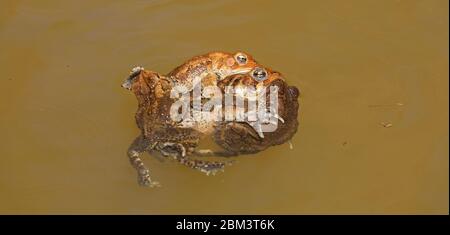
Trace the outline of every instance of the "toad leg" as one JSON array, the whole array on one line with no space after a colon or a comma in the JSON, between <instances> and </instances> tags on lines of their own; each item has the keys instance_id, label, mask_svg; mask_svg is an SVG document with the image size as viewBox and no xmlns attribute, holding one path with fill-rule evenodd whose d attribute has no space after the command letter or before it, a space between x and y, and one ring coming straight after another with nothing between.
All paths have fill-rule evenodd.
<instances>
[{"instance_id":1,"label":"toad leg","mask_svg":"<svg viewBox=\"0 0 450 235\"><path fill-rule=\"evenodd\" d=\"M199 170L207 175L211 175L210 174L214 175L218 172L220 171L224 171L224 167L227 165L231 165L232 161L225 162L211 161L206 161L194 159L184 158L181 158L177 159L180 163L193 169Z\"/></svg>"},{"instance_id":2,"label":"toad leg","mask_svg":"<svg viewBox=\"0 0 450 235\"><path fill-rule=\"evenodd\" d=\"M219 171L223 171L225 166L231 164L231 161L225 162L209 161L205 161L194 159L190 159L185 147L181 144L177 143L166 142L159 145L161 153L166 156L170 156L177 160L181 164L200 171L210 175L210 174L215 175Z\"/></svg>"},{"instance_id":3,"label":"toad leg","mask_svg":"<svg viewBox=\"0 0 450 235\"><path fill-rule=\"evenodd\" d=\"M238 155L237 153L225 150L223 151L216 151L208 149L201 149L197 150L194 150L193 154L196 156L201 157L237 157Z\"/></svg>"},{"instance_id":4,"label":"toad leg","mask_svg":"<svg viewBox=\"0 0 450 235\"><path fill-rule=\"evenodd\" d=\"M133 142L128 149L127 154L131 164L136 170L138 174L138 182L141 186L145 186L150 187L160 186L159 182L153 181L151 180L150 175L149 169L145 166L142 160L139 156L141 154L146 151L149 147L149 143L145 141L145 140L142 136L138 136Z\"/></svg>"}]
</instances>

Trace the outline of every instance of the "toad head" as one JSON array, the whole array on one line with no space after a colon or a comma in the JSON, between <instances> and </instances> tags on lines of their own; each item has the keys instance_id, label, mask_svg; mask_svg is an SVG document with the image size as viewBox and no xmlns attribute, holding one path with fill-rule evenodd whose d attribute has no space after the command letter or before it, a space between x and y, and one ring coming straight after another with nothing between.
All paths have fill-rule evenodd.
<instances>
[{"instance_id":1,"label":"toad head","mask_svg":"<svg viewBox=\"0 0 450 235\"><path fill-rule=\"evenodd\" d=\"M298 101L299 91L296 87L288 85L281 74L267 68L257 67L246 75L233 75L218 83L222 90L227 86L231 86L235 89L241 86L252 86L266 89L266 107L271 110L267 114L272 116L270 123L271 125L274 120L276 128L266 132L262 127L264 123L260 120L254 121L234 121L222 123L216 128L215 137L215 142L228 151L237 154L256 153L274 145L278 145L286 142L290 140L296 132L298 127L298 112L299 106ZM277 107L275 112L271 108L270 87L275 87L277 91ZM249 100L255 96L248 97L249 93L240 93L236 92L235 96L243 96Z\"/></svg>"},{"instance_id":2,"label":"toad head","mask_svg":"<svg viewBox=\"0 0 450 235\"><path fill-rule=\"evenodd\" d=\"M253 57L248 54L244 52L237 52L233 54L231 53L216 52L210 54L212 61L213 69L220 80L222 80L229 76L239 74L244 74L248 73L256 67L258 66L258 64Z\"/></svg>"}]
</instances>

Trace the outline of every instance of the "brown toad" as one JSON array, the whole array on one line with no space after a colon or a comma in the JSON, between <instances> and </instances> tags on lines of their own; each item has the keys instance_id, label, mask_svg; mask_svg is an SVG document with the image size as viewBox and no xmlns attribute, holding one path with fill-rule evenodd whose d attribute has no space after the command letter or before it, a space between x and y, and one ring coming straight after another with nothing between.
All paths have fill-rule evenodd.
<instances>
[{"instance_id":1,"label":"brown toad","mask_svg":"<svg viewBox=\"0 0 450 235\"><path fill-rule=\"evenodd\" d=\"M203 86L216 85L218 81L222 80L229 76L237 74L246 74L258 66L257 62L248 54L244 52L229 53L227 52L212 52L202 55L193 57L167 74L167 76L172 78L175 81L186 86L190 90L193 85L194 78L200 78Z\"/></svg>"},{"instance_id":2,"label":"brown toad","mask_svg":"<svg viewBox=\"0 0 450 235\"><path fill-rule=\"evenodd\" d=\"M299 91L296 87L288 85L280 73L272 71L269 69L259 68L255 68L250 75L236 75L228 77L220 82L219 85L223 90L225 86L239 87L244 85L247 86L262 86L266 91L266 97L267 107L270 107L269 88L271 86L277 88L278 92L277 100L278 104L277 111L271 110L269 115L274 115L277 126L273 131L265 132L261 129L262 123L258 121L252 122L247 121L243 122L223 122L216 126L214 134L214 139L216 143L226 150L226 153L221 155L229 155L250 154L259 152L271 146L282 144L290 140L296 132L298 127L298 121L297 119L299 106L298 101Z\"/></svg>"},{"instance_id":3,"label":"brown toad","mask_svg":"<svg viewBox=\"0 0 450 235\"><path fill-rule=\"evenodd\" d=\"M157 73L140 69L133 71L129 78L125 81L123 86L129 89L135 94L138 101L138 109L135 116L137 125L142 133L133 142L128 150L128 156L132 165L138 171L138 181L140 185L153 187L160 184L152 180L148 169L143 163L139 156L142 152L158 152L165 156L171 156L182 164L209 174L222 169L226 163L220 162L211 162L188 158L197 146L202 133L192 128L179 128L170 116L170 107L176 101L169 96L174 83L169 77L161 76Z\"/></svg>"},{"instance_id":4,"label":"brown toad","mask_svg":"<svg viewBox=\"0 0 450 235\"><path fill-rule=\"evenodd\" d=\"M258 63L254 60L252 56L244 52L229 53L227 52L211 52L206 54L193 57L181 65L174 69L166 75L157 74L161 76L167 77L178 84L185 86L188 90L192 90L194 79L197 78L201 81L203 86L216 85L218 81L222 80L229 76L237 74L246 74L253 70L256 67L258 67ZM130 79L129 78L121 86L129 90L131 86ZM136 67L131 71L134 73L144 69L141 67Z\"/></svg>"},{"instance_id":5,"label":"brown toad","mask_svg":"<svg viewBox=\"0 0 450 235\"><path fill-rule=\"evenodd\" d=\"M133 142L128 151L128 155L131 163L138 172L138 179L140 184L146 186L158 186L157 182L151 180L148 169L144 165L139 156L143 151L158 152L165 156L171 156L182 164L209 174L222 169L227 162L213 162L190 159L191 155L202 156L233 156L259 152L271 146L283 143L291 139L297 129L298 91L295 87L288 86L280 74L257 64L251 57L243 53L234 54L216 52L201 56L195 57L177 68L166 76L138 67L134 69L128 79L121 86L130 90L136 95L138 102L138 109L136 113L136 122L142 134ZM231 121L227 122L217 121L208 121L204 124L188 127L173 119L170 115L171 107L177 100L170 95L173 88L181 84L185 86L189 94L199 77L202 86L213 85L218 85L223 93L228 85L237 87L247 85L266 88L270 86L277 87L279 91L277 112L268 112L280 122L276 131L266 133L260 128L264 123L257 121ZM200 139L210 134L217 144L222 147L223 151L213 152L209 150L197 150ZM272 107L267 99L268 107ZM237 92L234 96L241 96Z\"/></svg>"}]
</instances>

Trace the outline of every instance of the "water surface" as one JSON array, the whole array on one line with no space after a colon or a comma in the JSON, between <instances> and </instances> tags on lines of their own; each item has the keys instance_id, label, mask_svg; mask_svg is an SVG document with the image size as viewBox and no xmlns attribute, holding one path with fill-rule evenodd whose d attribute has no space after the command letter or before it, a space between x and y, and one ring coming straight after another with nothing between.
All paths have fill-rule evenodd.
<instances>
[{"instance_id":1,"label":"water surface","mask_svg":"<svg viewBox=\"0 0 450 235\"><path fill-rule=\"evenodd\" d=\"M0 214L82 214L127 214L284 213L290 214L385 213L448 213L448 158L449 154L448 97L448 0L291 1L64 1L49 0L31 1L3 0L0 4L0 172ZM260 62L282 72L290 84L298 86L302 92L299 130L293 139L293 151L285 144L255 155L242 157L222 174L208 176L171 162L162 163L146 154L145 162L151 168L153 177L163 184L163 188L153 189L137 187L135 170L129 165L125 152L130 143L139 132L133 119L137 104L133 95L119 86L132 67L139 65L165 74L189 58L213 50L234 51L241 50L249 52Z\"/></svg>"}]
</instances>

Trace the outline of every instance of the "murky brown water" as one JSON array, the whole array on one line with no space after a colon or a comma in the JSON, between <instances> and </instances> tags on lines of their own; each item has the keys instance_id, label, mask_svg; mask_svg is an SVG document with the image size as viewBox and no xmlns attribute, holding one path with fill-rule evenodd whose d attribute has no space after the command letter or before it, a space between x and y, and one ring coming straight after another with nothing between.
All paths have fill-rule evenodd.
<instances>
[{"instance_id":1,"label":"murky brown water","mask_svg":"<svg viewBox=\"0 0 450 235\"><path fill-rule=\"evenodd\" d=\"M448 1L379 0L362 1L267 1L48 1L0 1L0 195L0 214L106 213L155 214L251 213L326 214L345 213L448 213L449 132L448 91ZM211 50L248 51L260 62L283 72L289 82L302 89L300 129L293 140L294 149L290 150L287 144L272 148L255 156L239 157L237 163L215 177L208 176L171 162L162 163L147 155L144 161L151 167L153 177L164 185L160 189L138 188L135 171L130 165L125 153L129 144L138 133L134 120L136 101L133 95L119 86L132 67L137 64L164 74L191 57ZM393 124L390 128L382 127L381 122Z\"/></svg>"}]
</instances>

